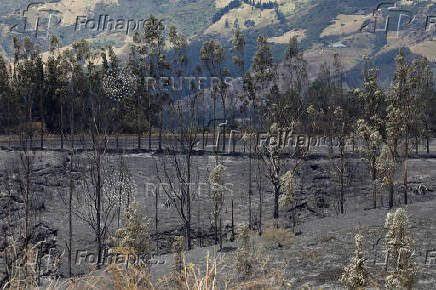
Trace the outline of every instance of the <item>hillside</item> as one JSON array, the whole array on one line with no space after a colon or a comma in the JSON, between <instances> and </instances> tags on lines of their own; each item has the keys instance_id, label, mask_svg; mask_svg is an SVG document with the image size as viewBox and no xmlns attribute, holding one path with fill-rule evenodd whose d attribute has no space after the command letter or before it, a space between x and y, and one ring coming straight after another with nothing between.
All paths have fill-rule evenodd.
<instances>
[{"instance_id":1,"label":"hillside","mask_svg":"<svg viewBox=\"0 0 436 290\"><path fill-rule=\"evenodd\" d=\"M30 0L4 0L0 9L0 52L9 56L13 56L12 36L32 35L35 39L35 24L39 17L37 41L43 50L48 49L47 32L56 34L60 36L62 46L68 46L74 41L84 38L90 40L94 48L111 45L123 54L132 40L134 25L140 28L141 22L151 14L163 19L168 26L174 25L190 39L192 59L198 59L198 51L203 41L211 38L219 40L228 48L235 28L240 28L247 37L247 56L250 60L254 52L256 38L261 33L267 36L272 46L275 59L280 60L290 36L296 36L302 43L312 76L316 73L321 62L330 61L335 53L340 54L347 72L346 79L350 87L360 85L361 59L363 55L371 56L373 62L387 72L393 64L393 56L400 47L406 47L411 55L423 55L436 64L436 30L434 18L436 11L436 1L398 1L394 9L388 5L378 6L380 2L375 0L364 1L352 0L280 0L258 4L248 0L144 0L68 0L42 1L29 5ZM105 14L109 19L124 21L124 26L117 31L106 29L92 29L92 23L86 28L86 20L93 19L97 23ZM383 28L388 15L390 16L387 31L375 31ZM389 74L382 74L382 81L386 86L390 77ZM24 21L27 21L27 32L23 33ZM130 31L126 31L130 24Z\"/></svg>"}]
</instances>

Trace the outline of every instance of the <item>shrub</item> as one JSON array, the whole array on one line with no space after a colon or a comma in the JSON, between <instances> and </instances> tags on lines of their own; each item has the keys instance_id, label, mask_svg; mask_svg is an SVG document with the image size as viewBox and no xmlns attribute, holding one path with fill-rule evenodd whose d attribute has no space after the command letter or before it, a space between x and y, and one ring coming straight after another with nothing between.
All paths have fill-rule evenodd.
<instances>
[{"instance_id":1,"label":"shrub","mask_svg":"<svg viewBox=\"0 0 436 290\"><path fill-rule=\"evenodd\" d=\"M281 188L284 194L284 195L281 196L280 200L280 204L283 206L291 205L294 202L295 198L295 179L293 174L291 171L287 171L281 178Z\"/></svg>"},{"instance_id":2,"label":"shrub","mask_svg":"<svg viewBox=\"0 0 436 290\"><path fill-rule=\"evenodd\" d=\"M391 265L393 269L386 279L386 287L390 289L399 289L401 288L412 289L415 283L416 271L416 267L415 262L412 256L413 252L413 240L408 236L407 229L409 224L406 210L399 208L393 213L388 213L386 218L385 227L387 231L385 242L385 246L388 257L388 266Z\"/></svg>"},{"instance_id":3,"label":"shrub","mask_svg":"<svg viewBox=\"0 0 436 290\"><path fill-rule=\"evenodd\" d=\"M264 240L268 248L280 248L285 246L289 246L291 243L293 235L291 231L288 229L274 228L270 227L272 228L267 228L263 231L262 236L262 240Z\"/></svg>"},{"instance_id":4,"label":"shrub","mask_svg":"<svg viewBox=\"0 0 436 290\"><path fill-rule=\"evenodd\" d=\"M150 246L149 239L150 239L148 231L149 223L148 219L144 218L137 210L137 203L133 201L125 211L123 216L124 222L124 226L116 231L116 235L114 240L116 245L114 249L113 248L114 252L128 255L132 254L139 258L144 259L150 255Z\"/></svg>"},{"instance_id":5,"label":"shrub","mask_svg":"<svg viewBox=\"0 0 436 290\"><path fill-rule=\"evenodd\" d=\"M235 268L238 272L241 277L246 280L253 276L255 264L257 263L256 255L253 241L252 237L252 233L249 227L244 227L241 231L238 237L238 240L240 244L236 252L235 261Z\"/></svg>"},{"instance_id":6,"label":"shrub","mask_svg":"<svg viewBox=\"0 0 436 290\"><path fill-rule=\"evenodd\" d=\"M184 237L182 236L176 236L174 242L173 242L174 262L174 270L175 274L182 274L183 270L184 256Z\"/></svg>"},{"instance_id":7,"label":"shrub","mask_svg":"<svg viewBox=\"0 0 436 290\"><path fill-rule=\"evenodd\" d=\"M359 289L367 286L369 283L370 276L368 271L364 266L365 259L364 255L363 242L363 237L360 233L355 236L355 255L352 259L349 265L344 268L344 272L339 280L346 288L351 289Z\"/></svg>"}]
</instances>

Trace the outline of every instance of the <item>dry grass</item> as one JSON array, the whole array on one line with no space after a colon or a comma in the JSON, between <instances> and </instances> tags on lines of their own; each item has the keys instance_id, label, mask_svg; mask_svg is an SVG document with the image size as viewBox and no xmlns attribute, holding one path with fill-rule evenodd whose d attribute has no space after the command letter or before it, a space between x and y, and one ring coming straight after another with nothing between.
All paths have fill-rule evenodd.
<instances>
[{"instance_id":1,"label":"dry grass","mask_svg":"<svg viewBox=\"0 0 436 290\"><path fill-rule=\"evenodd\" d=\"M298 41L300 41L306 37L306 30L291 30L287 32L286 32L281 36L276 37L272 37L268 39L269 42L281 44L285 44L289 43L290 38L295 36L296 38L297 36Z\"/></svg>"},{"instance_id":2,"label":"dry grass","mask_svg":"<svg viewBox=\"0 0 436 290\"><path fill-rule=\"evenodd\" d=\"M280 248L289 246L291 244L293 236L292 232L288 229L286 229L270 227L265 229L264 230L261 237L263 241L264 241L267 248Z\"/></svg>"},{"instance_id":3,"label":"dry grass","mask_svg":"<svg viewBox=\"0 0 436 290\"><path fill-rule=\"evenodd\" d=\"M183 268L181 273L169 273L155 282L151 280L148 265L143 263L133 264L127 266L112 264L101 270L91 269L90 273L82 277L66 279L55 279L53 276L48 285L44 285L44 289L53 290L68 289L72 290L87 289L113 289L128 290L151 289L178 289L201 290L224 289L271 289L280 287L284 284L281 269L271 269L268 258L263 258L257 270L250 279L242 280L233 275L233 266L226 263L222 256L216 257L210 257L208 252L205 258L205 267L187 263L183 254ZM33 263L37 246L26 248L22 257L17 259L12 268L8 270L10 274L10 279L3 289L11 289L18 290L38 287L37 267ZM16 245L12 244L8 249L11 255L19 256Z\"/></svg>"},{"instance_id":4,"label":"dry grass","mask_svg":"<svg viewBox=\"0 0 436 290\"><path fill-rule=\"evenodd\" d=\"M320 240L321 243L327 243L331 241L336 240L336 237L333 235L325 235L327 236L323 236Z\"/></svg>"},{"instance_id":5,"label":"dry grass","mask_svg":"<svg viewBox=\"0 0 436 290\"><path fill-rule=\"evenodd\" d=\"M232 30L234 21L238 18L238 23L241 31L248 30L244 25L245 20L251 20L255 22L256 29L262 28L280 23L273 8L264 10L256 9L247 4L243 3L240 7L230 11L226 14L218 21L210 26L205 30L204 34L220 34L225 37L230 37L234 34ZM295 9L295 1L283 0L278 1L280 11L285 15L291 14ZM216 3L217 7L222 5L229 1L223 0L217 0ZM226 20L228 23L228 27L226 27Z\"/></svg>"},{"instance_id":6,"label":"dry grass","mask_svg":"<svg viewBox=\"0 0 436 290\"><path fill-rule=\"evenodd\" d=\"M334 21L334 23L323 30L320 36L323 37L337 35L341 35L353 33L358 32L364 20L371 18L371 15L351 15L339 14Z\"/></svg>"},{"instance_id":7,"label":"dry grass","mask_svg":"<svg viewBox=\"0 0 436 290\"><path fill-rule=\"evenodd\" d=\"M4 284L2 289L12 289L17 290L33 288L38 286L38 282L40 278L41 265L41 261L38 261L38 247L40 246L41 242L34 245L23 246L13 241L11 241L8 247L5 248L2 253L3 258L6 262L4 266L5 268L5 272L9 278L7 282ZM60 257L54 257L50 261L49 259L50 265L44 265L53 269L57 269L59 265ZM54 281L53 277L49 277Z\"/></svg>"},{"instance_id":8,"label":"dry grass","mask_svg":"<svg viewBox=\"0 0 436 290\"><path fill-rule=\"evenodd\" d=\"M217 8L222 8L229 4L232 0L215 0L215 4Z\"/></svg>"},{"instance_id":9,"label":"dry grass","mask_svg":"<svg viewBox=\"0 0 436 290\"><path fill-rule=\"evenodd\" d=\"M47 9L57 10L61 12L63 18L62 25L64 26L75 25L77 16L80 15L89 15L93 14L95 7L98 3L109 4L113 4L118 5L118 0L60 0L62 1L51 3L47 3L42 5L37 8L40 9L42 8Z\"/></svg>"},{"instance_id":10,"label":"dry grass","mask_svg":"<svg viewBox=\"0 0 436 290\"><path fill-rule=\"evenodd\" d=\"M318 248L319 249L317 249L306 251L303 253L303 257L306 259L307 259L311 260L321 256L322 254L322 250Z\"/></svg>"},{"instance_id":11,"label":"dry grass","mask_svg":"<svg viewBox=\"0 0 436 290\"><path fill-rule=\"evenodd\" d=\"M426 57L431 61L436 61L436 37L431 40L422 42L417 44L410 47L410 50L414 53Z\"/></svg>"},{"instance_id":12,"label":"dry grass","mask_svg":"<svg viewBox=\"0 0 436 290\"><path fill-rule=\"evenodd\" d=\"M210 26L205 30L204 34L220 34L226 37L231 37L233 34L232 28L234 23L236 19L238 19L238 23L242 32L248 29L244 25L245 20L251 20L255 21L256 27L257 29L265 27L269 25L273 25L278 23L274 10L269 9L262 11L258 9L253 9L250 5L243 3L239 8L231 10L218 21ZM228 22L229 27L226 27L226 22Z\"/></svg>"}]
</instances>

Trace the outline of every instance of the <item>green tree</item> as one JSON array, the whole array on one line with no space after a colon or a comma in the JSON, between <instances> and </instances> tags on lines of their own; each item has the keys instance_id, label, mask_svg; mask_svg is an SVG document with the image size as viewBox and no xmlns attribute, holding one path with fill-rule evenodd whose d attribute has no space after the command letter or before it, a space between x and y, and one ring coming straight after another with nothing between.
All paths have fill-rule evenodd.
<instances>
[{"instance_id":1,"label":"green tree","mask_svg":"<svg viewBox=\"0 0 436 290\"><path fill-rule=\"evenodd\" d=\"M263 89L267 83L272 80L274 76L273 67L273 58L270 47L265 36L261 34L262 35L258 35L255 55L253 57L251 69L257 82L261 83Z\"/></svg>"}]
</instances>

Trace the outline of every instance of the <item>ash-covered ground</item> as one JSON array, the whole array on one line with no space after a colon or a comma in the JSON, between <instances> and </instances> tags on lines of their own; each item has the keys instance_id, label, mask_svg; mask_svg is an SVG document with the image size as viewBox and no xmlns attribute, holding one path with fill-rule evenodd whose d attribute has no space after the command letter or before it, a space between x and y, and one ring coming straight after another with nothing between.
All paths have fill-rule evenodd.
<instances>
[{"instance_id":1,"label":"ash-covered ground","mask_svg":"<svg viewBox=\"0 0 436 290\"><path fill-rule=\"evenodd\" d=\"M280 227L292 227L295 234L290 245L275 249L269 249L264 253L270 256L271 261L283 268L286 280L294 287L311 286L327 288L340 286L337 281L343 268L349 261L354 249L354 234L359 231L364 235L369 267L381 273L377 279L383 281L383 250L384 222L387 212L387 191L379 185L378 192L377 209L372 209L372 184L366 167L357 154L351 154L347 160L347 170L345 192L345 214L340 214L338 204L338 186L334 172L337 159L321 153L309 156L297 171L297 206L294 225L290 208L280 208ZM158 190L158 232L155 231L156 186L162 180L162 164L171 164L163 155L145 153L109 154L105 157L105 166L116 168L117 164L123 159L136 186L134 199L138 202L140 211L150 219L150 231L152 235L154 252L163 263L152 266L152 273L155 278L170 272L172 267L171 246L175 235L183 235L183 224L175 208L168 205L168 198L163 190ZM52 246L62 253L68 240L68 211L65 201L69 188L70 175L68 169L70 156L65 152L40 151L32 153L32 220L37 232L36 239L47 241L46 252ZM411 156L409 163L409 211L411 223L410 233L415 241L416 259L418 270L418 289L432 289L436 282L436 263L425 255L436 249L436 221L436 192L436 158L423 154L419 156ZM207 184L209 174L216 164L218 158L212 155L193 156L193 183L200 186L193 187L192 208L193 250L187 254L187 261L202 265L207 251L215 253L211 215L213 203L210 197ZM228 243L231 230L231 208L232 200L235 231L248 222L248 156L218 156L219 161L226 166L225 180L228 190L224 198L223 221L225 245L230 250L223 254L223 261L232 260L237 243ZM17 192L20 185L19 178L20 152L0 151L2 190L0 201L2 233L0 245L5 246L6 232L20 233L23 216L23 200ZM252 159L253 172L252 219L255 229L259 224L259 201L262 194L262 224L265 229L272 224L273 210L273 189L266 176L267 170L261 161ZM77 263L78 252L96 252L96 243L93 232L89 225L73 214L73 275L87 274L94 265L85 262ZM400 163L395 188L395 207L402 206L402 169ZM61 258L60 274L66 276L66 253ZM294 165L294 160L283 160L283 173ZM113 236L117 223L116 217L108 232L107 239ZM89 153L80 153L73 157L85 163ZM262 249L262 240L258 245Z\"/></svg>"}]
</instances>

